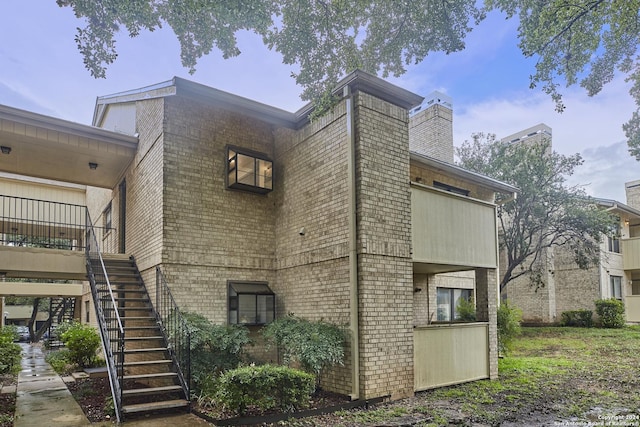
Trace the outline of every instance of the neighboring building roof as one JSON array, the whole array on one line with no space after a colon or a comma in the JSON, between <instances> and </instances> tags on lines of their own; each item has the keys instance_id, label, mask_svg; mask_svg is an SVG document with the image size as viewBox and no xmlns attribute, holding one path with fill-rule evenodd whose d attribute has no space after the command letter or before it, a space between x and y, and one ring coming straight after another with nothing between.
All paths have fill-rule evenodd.
<instances>
[{"instance_id":1,"label":"neighboring building roof","mask_svg":"<svg viewBox=\"0 0 640 427\"><path fill-rule=\"evenodd\" d=\"M413 160L435 169L439 170L448 174L482 184L495 191L510 194L519 192L518 188L509 184L500 181L475 172L470 171L456 165L445 162L437 159L413 152L410 153L411 160Z\"/></svg>"},{"instance_id":2,"label":"neighboring building roof","mask_svg":"<svg viewBox=\"0 0 640 427\"><path fill-rule=\"evenodd\" d=\"M540 141L544 138L551 139L552 135L552 129L544 123L541 123L531 127L502 138L501 139L502 142L510 143L514 143L519 142L533 138L538 141Z\"/></svg>"},{"instance_id":3,"label":"neighboring building roof","mask_svg":"<svg viewBox=\"0 0 640 427\"><path fill-rule=\"evenodd\" d=\"M94 112L93 124L99 126L106 110L106 106L110 104L132 102L139 100L157 98L177 95L184 96L214 105L271 123L290 128L299 128L307 122L310 113L313 109L313 105L309 104L294 113L290 112L198 83L178 77L174 77L170 80L141 88L99 97L96 100L96 106ZM340 95L347 86L353 91L361 90L407 110L422 103L423 97L401 88L371 74L356 70L341 80L332 93Z\"/></svg>"},{"instance_id":4,"label":"neighboring building roof","mask_svg":"<svg viewBox=\"0 0 640 427\"><path fill-rule=\"evenodd\" d=\"M634 208L622 203L612 199L595 198L597 204L601 206L612 210L616 210L622 212L626 214L630 217L634 219L640 219L640 210Z\"/></svg>"}]
</instances>

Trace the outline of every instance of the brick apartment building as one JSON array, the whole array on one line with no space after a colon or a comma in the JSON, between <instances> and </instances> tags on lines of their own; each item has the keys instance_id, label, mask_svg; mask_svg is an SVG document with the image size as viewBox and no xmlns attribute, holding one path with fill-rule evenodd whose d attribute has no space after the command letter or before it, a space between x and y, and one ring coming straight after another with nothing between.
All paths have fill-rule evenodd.
<instances>
[{"instance_id":1,"label":"brick apartment building","mask_svg":"<svg viewBox=\"0 0 640 427\"><path fill-rule=\"evenodd\" d=\"M93 223L111 230L102 237L101 251L133 255L150 295L155 295L156 269L160 268L180 309L200 313L216 323L243 323L255 331L273 318L290 313L313 320L322 319L344 326L349 330L345 363L322 379L323 387L359 399L381 397L400 398L428 388L497 376L497 231L495 193L514 194L516 188L453 165L451 101L439 93L423 102L422 97L358 70L341 81L334 93L342 98L331 112L310 123L310 107L291 113L176 77L160 84L98 98L92 127L113 137L124 134L137 140L115 165L101 161L98 150L81 175L89 177L105 168L114 171L107 183L86 183L86 204ZM454 322L456 301L471 295L476 303L478 322L464 324ZM14 138L11 154L0 158L0 170L17 173L9 156L19 156L23 141ZM0 268L15 274L8 262Z\"/></svg>"}]
</instances>

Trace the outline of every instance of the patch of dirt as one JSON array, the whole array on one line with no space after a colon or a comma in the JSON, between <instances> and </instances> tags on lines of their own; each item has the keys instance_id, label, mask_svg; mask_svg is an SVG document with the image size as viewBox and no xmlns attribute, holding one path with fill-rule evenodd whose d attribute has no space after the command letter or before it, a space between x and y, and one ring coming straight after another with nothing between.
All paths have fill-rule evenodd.
<instances>
[{"instance_id":1,"label":"patch of dirt","mask_svg":"<svg viewBox=\"0 0 640 427\"><path fill-rule=\"evenodd\" d=\"M91 378L79 379L74 382L70 382L66 384L72 394L83 410L89 421L94 422L110 421L112 417L109 413L109 409L111 398L111 392L108 378Z\"/></svg>"},{"instance_id":2,"label":"patch of dirt","mask_svg":"<svg viewBox=\"0 0 640 427\"><path fill-rule=\"evenodd\" d=\"M0 427L12 427L15 411L16 397L16 393L0 393ZM13 375L2 375L0 378L0 388L6 386L13 386L17 385L17 377Z\"/></svg>"}]
</instances>

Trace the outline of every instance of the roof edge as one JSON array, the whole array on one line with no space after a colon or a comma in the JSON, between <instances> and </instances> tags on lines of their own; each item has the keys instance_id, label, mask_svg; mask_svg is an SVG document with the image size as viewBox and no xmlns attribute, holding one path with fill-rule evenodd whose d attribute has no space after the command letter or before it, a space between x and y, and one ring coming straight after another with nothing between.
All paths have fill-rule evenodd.
<instances>
[{"instance_id":1,"label":"roof edge","mask_svg":"<svg viewBox=\"0 0 640 427\"><path fill-rule=\"evenodd\" d=\"M502 193L519 193L519 188L487 176L468 170L456 165L452 164L421 154L414 152L410 152L410 156L411 160L417 161L429 166L439 168L449 173L461 176L467 179L479 182Z\"/></svg>"},{"instance_id":2,"label":"roof edge","mask_svg":"<svg viewBox=\"0 0 640 427\"><path fill-rule=\"evenodd\" d=\"M97 127L69 121L62 119L8 106L0 104L0 118L30 126L40 127L65 133L73 134L79 136L99 139L129 148L135 148L138 142L138 138L134 136Z\"/></svg>"}]
</instances>

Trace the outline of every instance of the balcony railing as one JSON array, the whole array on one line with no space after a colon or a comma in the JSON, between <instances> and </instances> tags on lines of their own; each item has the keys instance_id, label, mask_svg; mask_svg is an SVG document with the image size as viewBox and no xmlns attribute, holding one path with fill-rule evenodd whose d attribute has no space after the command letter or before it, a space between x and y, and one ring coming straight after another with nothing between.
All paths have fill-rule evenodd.
<instances>
[{"instance_id":1,"label":"balcony railing","mask_svg":"<svg viewBox=\"0 0 640 427\"><path fill-rule=\"evenodd\" d=\"M413 260L415 263L492 268L497 268L497 230L495 206L489 203L465 197L419 184L412 183L411 192L411 200Z\"/></svg>"},{"instance_id":2,"label":"balcony railing","mask_svg":"<svg viewBox=\"0 0 640 427\"><path fill-rule=\"evenodd\" d=\"M623 266L624 270L640 270L640 237L633 237L635 238L623 239L621 241L621 252L623 255Z\"/></svg>"},{"instance_id":3,"label":"balcony railing","mask_svg":"<svg viewBox=\"0 0 640 427\"><path fill-rule=\"evenodd\" d=\"M169 351L173 360L177 367L178 376L186 396L190 396L190 355L191 333L187 323L177 305L171 293L164 275L159 267L156 267L156 299L155 303L156 313L160 326L164 335L167 340Z\"/></svg>"},{"instance_id":4,"label":"balcony railing","mask_svg":"<svg viewBox=\"0 0 640 427\"><path fill-rule=\"evenodd\" d=\"M86 206L10 196L0 194L0 245L70 250L86 250L85 233L87 226L87 210ZM93 226L97 241L104 247L117 247L116 245L106 242L117 238L117 234L114 229Z\"/></svg>"}]
</instances>

